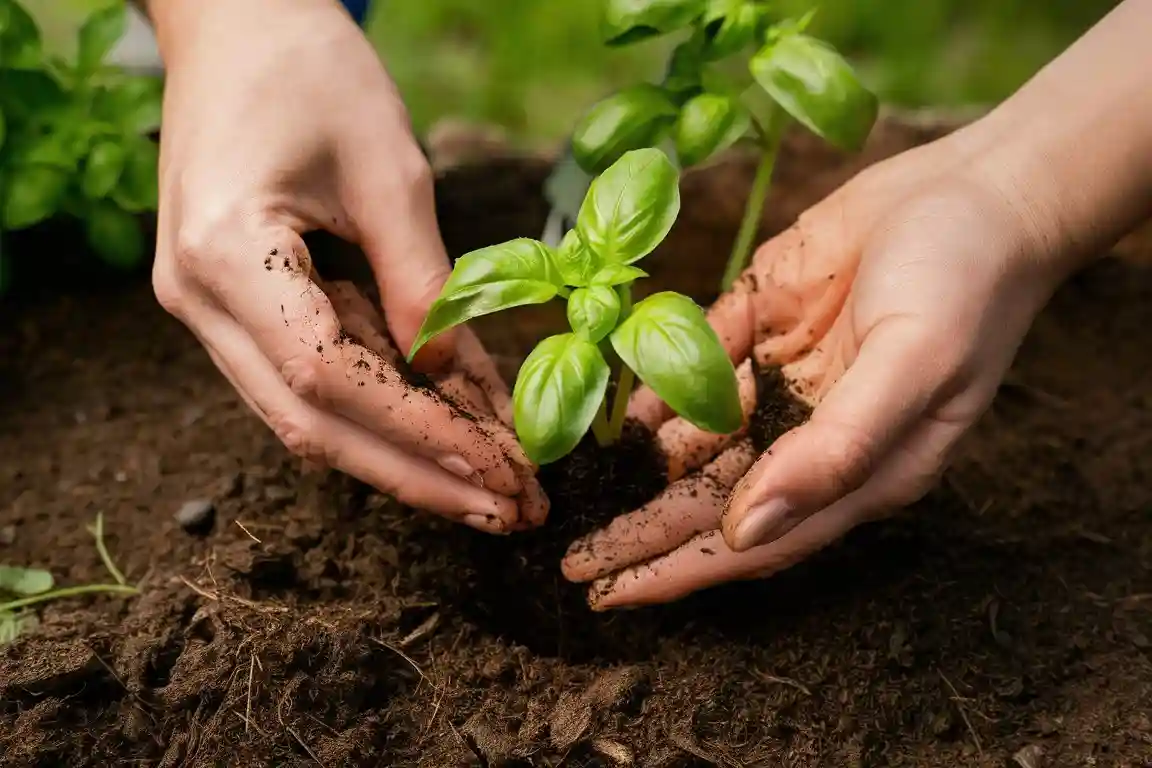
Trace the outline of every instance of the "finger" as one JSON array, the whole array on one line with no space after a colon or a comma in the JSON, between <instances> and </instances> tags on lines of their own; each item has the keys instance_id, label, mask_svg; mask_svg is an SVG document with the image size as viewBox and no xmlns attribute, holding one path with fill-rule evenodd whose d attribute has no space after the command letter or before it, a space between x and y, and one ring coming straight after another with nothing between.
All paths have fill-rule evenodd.
<instances>
[{"instance_id":1,"label":"finger","mask_svg":"<svg viewBox=\"0 0 1152 768\"><path fill-rule=\"evenodd\" d=\"M562 563L562 572L570 581L583 582L666 553L701 532L715 530L732 487L754 462L756 453L750 443L745 441L728 449L698 473L672 484L655 499L638 511L618 517L607 526L575 542L569 549Z\"/></svg>"},{"instance_id":2,"label":"finger","mask_svg":"<svg viewBox=\"0 0 1152 768\"><path fill-rule=\"evenodd\" d=\"M513 423L513 407L509 390L504 378L500 374L496 362L486 351L473 331L465 326L459 330L457 345L457 358L459 367L469 375L476 385L480 387L498 417L506 426L511 427Z\"/></svg>"},{"instance_id":3,"label":"finger","mask_svg":"<svg viewBox=\"0 0 1152 768\"><path fill-rule=\"evenodd\" d=\"M228 266L210 275L197 275L248 334L295 394L321 409L331 409L391 443L440 461L465 462L481 476L488 490L511 497L522 490L509 461L482 423L462 413L442 398L434 388L407 381L387 359L351 337L341 325L329 299L310 278L310 257L300 237L287 228L279 228L261 233L243 247L274 255L262 261L234 257L215 260ZM242 247L233 242L214 245L217 250Z\"/></svg>"},{"instance_id":4,"label":"finger","mask_svg":"<svg viewBox=\"0 0 1152 768\"><path fill-rule=\"evenodd\" d=\"M290 451L309 461L334 468L358 478L410 506L434 512L485 531L496 533L510 531L519 516L514 501L476 486L432 462L410 454L334 414L322 411L294 395L242 328L220 312L206 318L202 313L196 325L197 332L216 364L250 406L271 427Z\"/></svg>"},{"instance_id":5,"label":"finger","mask_svg":"<svg viewBox=\"0 0 1152 768\"><path fill-rule=\"evenodd\" d=\"M962 423L950 423L930 419L918 424L904 441L888 456L879 470L862 488L811 516L801 520L772 542L741 552L732 551L719 530L703 533L667 555L598 580L589 589L589 600L594 609L602 610L673 601L694 592L729 581L768 577L799 562L838 539L859 524L879 519L920 498L937 482L966 426Z\"/></svg>"},{"instance_id":6,"label":"finger","mask_svg":"<svg viewBox=\"0 0 1152 768\"><path fill-rule=\"evenodd\" d=\"M824 509L861 487L880 466L880 462L904 436L912 424L922 419L950 376L944 354L925 340L918 322L897 316L871 330L860 349L860 353L817 406L810 421L779 438L738 485L722 522L723 536L733 550L742 551L771 540L809 515Z\"/></svg>"},{"instance_id":7,"label":"finger","mask_svg":"<svg viewBox=\"0 0 1152 768\"><path fill-rule=\"evenodd\" d=\"M372 190L364 195L349 194L348 206L362 247L374 272L391 336L406 356L425 318L452 271L440 234L436 214L431 171L419 150L412 153L394 153L391 159L398 167L381 168L359 163L362 172L351 174L357 189ZM448 331L429 341L421 350L413 364L417 369L428 372L446 369L454 356L459 332ZM388 209L382 209L379 202L388 200Z\"/></svg>"},{"instance_id":8,"label":"finger","mask_svg":"<svg viewBox=\"0 0 1152 768\"><path fill-rule=\"evenodd\" d=\"M672 419L659 428L656 436L657 446L668 461L668 476L670 481L675 481L701 466L721 452L724 447L734 441L746 429L757 404L757 388L755 375L751 361L747 360L737 370L737 379L743 416L742 427L734 433L718 434L706 431L681 418Z\"/></svg>"}]
</instances>

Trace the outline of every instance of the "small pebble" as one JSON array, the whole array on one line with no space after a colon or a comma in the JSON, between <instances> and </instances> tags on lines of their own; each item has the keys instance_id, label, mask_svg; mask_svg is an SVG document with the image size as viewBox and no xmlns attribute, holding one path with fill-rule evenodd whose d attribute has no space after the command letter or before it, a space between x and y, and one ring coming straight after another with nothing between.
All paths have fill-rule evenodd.
<instances>
[{"instance_id":1,"label":"small pebble","mask_svg":"<svg viewBox=\"0 0 1152 768\"><path fill-rule=\"evenodd\" d=\"M6 525L1 527L0 528L0 545L8 546L14 543L16 533L14 525Z\"/></svg>"},{"instance_id":2,"label":"small pebble","mask_svg":"<svg viewBox=\"0 0 1152 768\"><path fill-rule=\"evenodd\" d=\"M211 531L215 521L215 506L211 500L203 499L189 500L183 504L175 515L177 521L184 530L193 535L202 536L206 535Z\"/></svg>"}]
</instances>

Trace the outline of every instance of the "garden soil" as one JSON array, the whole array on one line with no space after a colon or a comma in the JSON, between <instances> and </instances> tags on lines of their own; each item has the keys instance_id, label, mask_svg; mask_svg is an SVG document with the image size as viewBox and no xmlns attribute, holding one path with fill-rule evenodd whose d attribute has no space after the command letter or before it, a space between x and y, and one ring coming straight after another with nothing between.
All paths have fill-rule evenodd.
<instances>
[{"instance_id":1,"label":"garden soil","mask_svg":"<svg viewBox=\"0 0 1152 768\"><path fill-rule=\"evenodd\" d=\"M936 491L897 519L860 529L837 546L770 580L722 587L671 606L593 615L556 570L563 537L494 538L404 509L345 477L303 469L238 399L187 330L161 312L144 280L110 286L58 268L45 294L0 308L0 562L51 568L62 585L108 580L86 525L103 513L109 548L141 595L68 600L46 606L36 631L0 651L0 766L22 766L743 766L1152 766L1152 350L1152 246L1137 237L1065 285L1035 326L997 399ZM453 253L543 229L542 159L489 154L441 175L438 197L446 240ZM655 285L710 300L753 168L746 158L736 156L686 177L684 213L667 245L647 262ZM797 135L783 155L762 236L768 236L868 162L925 140L942 129L885 122L865 157L846 160ZM569 486L622 512L660 486L642 438L613 460L569 475ZM479 324L484 340L497 355L521 356L558 315L545 310ZM190 500L211 504L212 517L187 531L174 516ZM47 238L36 259L53 265L62 246ZM572 495L553 509L556 527L577 504Z\"/></svg>"}]
</instances>

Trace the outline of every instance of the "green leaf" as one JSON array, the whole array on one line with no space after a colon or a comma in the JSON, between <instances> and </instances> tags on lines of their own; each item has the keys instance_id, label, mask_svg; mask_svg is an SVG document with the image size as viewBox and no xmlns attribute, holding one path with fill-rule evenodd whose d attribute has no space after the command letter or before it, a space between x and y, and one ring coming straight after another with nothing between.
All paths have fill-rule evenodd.
<instances>
[{"instance_id":1,"label":"green leaf","mask_svg":"<svg viewBox=\"0 0 1152 768\"><path fill-rule=\"evenodd\" d=\"M0 53L3 57L3 66L12 69L34 69L40 65L42 54L42 43L39 29L30 14L19 4L10 1L0 1L0 7L6 8L5 23L0 34Z\"/></svg>"},{"instance_id":2,"label":"green leaf","mask_svg":"<svg viewBox=\"0 0 1152 768\"><path fill-rule=\"evenodd\" d=\"M468 253L457 260L450 276L430 310L421 327L408 357L410 362L419 349L432 338L455 326L481 316L520 306L545 303L555 297L564 283L547 247L534 239L521 238Z\"/></svg>"},{"instance_id":3,"label":"green leaf","mask_svg":"<svg viewBox=\"0 0 1152 768\"><path fill-rule=\"evenodd\" d=\"M0 149L3 149L7 136L7 121L1 104L0 106Z\"/></svg>"},{"instance_id":4,"label":"green leaf","mask_svg":"<svg viewBox=\"0 0 1152 768\"><path fill-rule=\"evenodd\" d=\"M551 463L563 457L577 446L589 428L604 398L609 378L609 367L597 345L574 334L563 334L544 339L526 359L517 376L513 394L515 427L520 443L531 460L540 465Z\"/></svg>"},{"instance_id":5,"label":"green leaf","mask_svg":"<svg viewBox=\"0 0 1152 768\"><path fill-rule=\"evenodd\" d=\"M597 272L599 265L599 260L588 248L574 228L567 232L553 255L553 260L560 274L565 285L578 286L584 286L589 285L593 274Z\"/></svg>"},{"instance_id":6,"label":"green leaf","mask_svg":"<svg viewBox=\"0 0 1152 768\"><path fill-rule=\"evenodd\" d=\"M122 145L116 142L104 140L97 143L92 149L85 163L81 184L82 192L90 199L97 200L106 197L115 189L126 164L126 151Z\"/></svg>"},{"instance_id":7,"label":"green leaf","mask_svg":"<svg viewBox=\"0 0 1152 768\"><path fill-rule=\"evenodd\" d=\"M587 288L580 288L574 291L567 301L567 318L574 332L582 338L597 344L615 328L620 315L621 306L619 296L611 287L595 286Z\"/></svg>"},{"instance_id":8,"label":"green leaf","mask_svg":"<svg viewBox=\"0 0 1152 768\"><path fill-rule=\"evenodd\" d=\"M136 213L156 210L158 206L158 145L147 137L139 136L124 141L125 157L125 164L118 183L112 194L113 200L125 210Z\"/></svg>"},{"instance_id":9,"label":"green leaf","mask_svg":"<svg viewBox=\"0 0 1152 768\"><path fill-rule=\"evenodd\" d=\"M50 572L39 569L0 565L0 591L24 597L40 594L51 590L54 585L54 578Z\"/></svg>"},{"instance_id":10,"label":"green leaf","mask_svg":"<svg viewBox=\"0 0 1152 768\"><path fill-rule=\"evenodd\" d=\"M703 12L706 0L607 0L602 21L602 37L608 46L622 46L685 28L698 19Z\"/></svg>"},{"instance_id":11,"label":"green leaf","mask_svg":"<svg viewBox=\"0 0 1152 768\"><path fill-rule=\"evenodd\" d=\"M702 69L704 65L703 55L704 35L696 34L676 47L670 56L663 83L663 87L671 93L680 95L693 92L701 87Z\"/></svg>"},{"instance_id":12,"label":"green leaf","mask_svg":"<svg viewBox=\"0 0 1152 768\"><path fill-rule=\"evenodd\" d=\"M5 611L0 613L0 645L9 644L21 635L33 631L39 623L34 613L29 612L13 613Z\"/></svg>"},{"instance_id":13,"label":"green leaf","mask_svg":"<svg viewBox=\"0 0 1152 768\"><path fill-rule=\"evenodd\" d=\"M646 272L634 266L621 264L608 264L593 275L590 281L590 285L611 287L628 283L649 276Z\"/></svg>"},{"instance_id":14,"label":"green leaf","mask_svg":"<svg viewBox=\"0 0 1152 768\"><path fill-rule=\"evenodd\" d=\"M783 34L765 45L751 60L750 69L756 80L787 113L818 135L841 149L855 151L863 146L877 118L879 100L860 81L847 61L834 49L822 41L800 34Z\"/></svg>"},{"instance_id":15,"label":"green leaf","mask_svg":"<svg viewBox=\"0 0 1152 768\"><path fill-rule=\"evenodd\" d=\"M102 119L112 123L126 133L148 134L160 126L162 112L163 80L148 76L130 76L111 84L97 88L93 96L93 113Z\"/></svg>"},{"instance_id":16,"label":"green leaf","mask_svg":"<svg viewBox=\"0 0 1152 768\"><path fill-rule=\"evenodd\" d=\"M40 125L51 122L59 117L60 113L68 103L68 96L58 80L46 71L35 69L8 69L0 68L0 104L13 122L30 122Z\"/></svg>"},{"instance_id":17,"label":"green leaf","mask_svg":"<svg viewBox=\"0 0 1152 768\"><path fill-rule=\"evenodd\" d=\"M707 38L704 48L704 56L709 60L719 60L738 53L754 42L765 13L764 8L751 0L710 0L704 14L703 20Z\"/></svg>"},{"instance_id":18,"label":"green leaf","mask_svg":"<svg viewBox=\"0 0 1152 768\"><path fill-rule=\"evenodd\" d=\"M663 89L650 84L641 84L618 92L593 105L578 121L573 132L572 145L573 154L582 168L591 173L601 173L628 151L655 145L660 137L675 120L678 112L677 106Z\"/></svg>"},{"instance_id":19,"label":"green leaf","mask_svg":"<svg viewBox=\"0 0 1152 768\"><path fill-rule=\"evenodd\" d=\"M18 164L7 169L5 183L0 186L0 229L16 230L32 226L52 216L59 208L69 182L69 172L63 168L46 165Z\"/></svg>"},{"instance_id":20,"label":"green leaf","mask_svg":"<svg viewBox=\"0 0 1152 768\"><path fill-rule=\"evenodd\" d=\"M114 2L104 8L93 13L83 24L78 34L77 67L81 73L93 73L125 33L127 20L126 2Z\"/></svg>"},{"instance_id":21,"label":"green leaf","mask_svg":"<svg viewBox=\"0 0 1152 768\"><path fill-rule=\"evenodd\" d=\"M666 236L675 222L680 207L679 174L666 155L658 149L647 148L628 152L592 182L577 219L577 230L582 240L603 263L628 264L639 260L655 249Z\"/></svg>"},{"instance_id":22,"label":"green leaf","mask_svg":"<svg viewBox=\"0 0 1152 768\"><path fill-rule=\"evenodd\" d=\"M710 326L702 309L686 296L670 292L661 292L648 297L635 305L631 314L610 336L613 347L625 364L675 412L699 428L718 434L728 434L741 428L743 420L735 370L715 331Z\"/></svg>"},{"instance_id":23,"label":"green leaf","mask_svg":"<svg viewBox=\"0 0 1152 768\"><path fill-rule=\"evenodd\" d=\"M751 115L737 100L725 95L703 93L690 100L682 107L675 134L677 155L685 166L692 166L702 162L717 153L727 148L746 135L751 126Z\"/></svg>"},{"instance_id":24,"label":"green leaf","mask_svg":"<svg viewBox=\"0 0 1152 768\"><path fill-rule=\"evenodd\" d=\"M126 270L136 267L144 260L146 248L145 238L139 221L130 213L107 201L97 201L89 207L85 214L85 222L88 241L97 255L109 265Z\"/></svg>"}]
</instances>

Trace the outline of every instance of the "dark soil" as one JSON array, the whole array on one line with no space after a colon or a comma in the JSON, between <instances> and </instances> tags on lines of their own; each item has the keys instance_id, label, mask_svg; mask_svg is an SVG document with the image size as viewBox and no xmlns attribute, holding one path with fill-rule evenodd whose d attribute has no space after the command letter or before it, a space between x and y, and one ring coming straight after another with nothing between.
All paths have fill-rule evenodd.
<instances>
[{"instance_id":1,"label":"dark soil","mask_svg":"<svg viewBox=\"0 0 1152 768\"><path fill-rule=\"evenodd\" d=\"M642 438L623 443L624 459L580 452L568 466L568 514L552 513L557 533L495 538L412 512L344 477L303 472L228 386L187 331L158 308L145 283L103 288L93 281L0 310L0 562L49 566L64 585L106 579L85 525L101 511L120 566L144 591L134 599L95 597L46 606L37 632L0 651L0 765L5 766L773 766L1152 766L1152 362L1147 339L1152 316L1152 248L1143 247L1142 261L1106 259L1068 283L1038 321L994 407L972 436L939 490L900 518L862 529L811 561L766 581L726 586L666 607L593 615L555 572L566 532L644 501L659 483ZM511 160L449 174L440 191L442 225L453 252L541 230L543 164ZM680 290L705 300L721 266L705 255L725 253L739 214L739 196L718 192L746 186L752 168L736 161L688 177L684 218L651 266L653 288ZM866 162L922 139L922 131L884 130L870 155L850 165L801 141L784 155L765 236ZM487 345L499 354L523 354L559 316L546 309L480 325ZM186 501L211 500L215 524L200 535L182 530L175 516ZM558 499L565 494L549 469L544 478Z\"/></svg>"}]
</instances>

